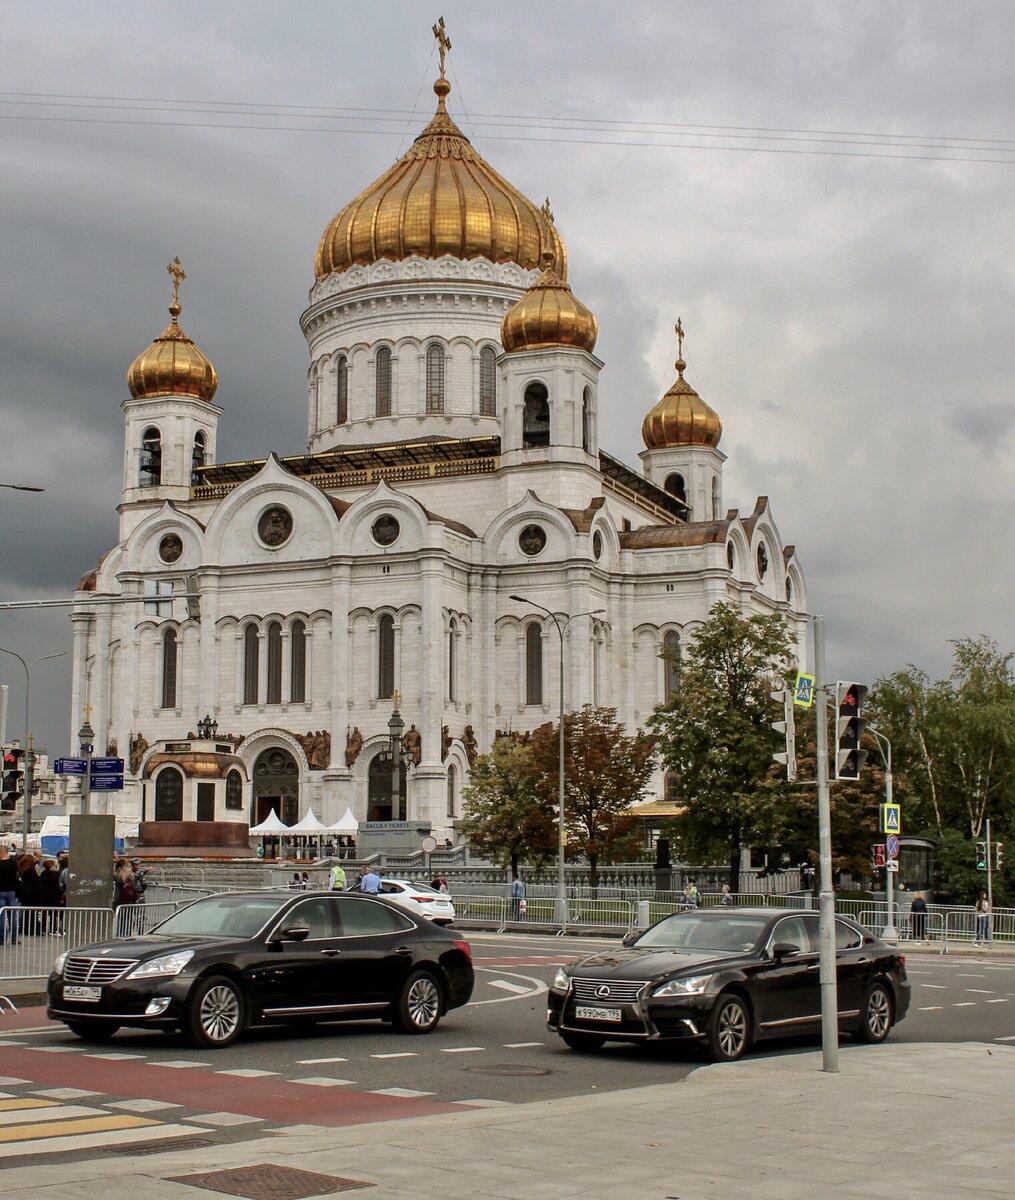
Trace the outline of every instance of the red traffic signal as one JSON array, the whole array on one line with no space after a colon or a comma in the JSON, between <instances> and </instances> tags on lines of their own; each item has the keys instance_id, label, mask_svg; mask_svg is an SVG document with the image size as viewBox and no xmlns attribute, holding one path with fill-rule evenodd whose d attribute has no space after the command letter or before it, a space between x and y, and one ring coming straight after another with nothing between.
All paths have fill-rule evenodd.
<instances>
[{"instance_id":1,"label":"red traffic signal","mask_svg":"<svg viewBox=\"0 0 1015 1200\"><path fill-rule=\"evenodd\" d=\"M881 869L885 867L886 861L886 848L884 844L874 844L872 847L872 866L876 869Z\"/></svg>"}]
</instances>

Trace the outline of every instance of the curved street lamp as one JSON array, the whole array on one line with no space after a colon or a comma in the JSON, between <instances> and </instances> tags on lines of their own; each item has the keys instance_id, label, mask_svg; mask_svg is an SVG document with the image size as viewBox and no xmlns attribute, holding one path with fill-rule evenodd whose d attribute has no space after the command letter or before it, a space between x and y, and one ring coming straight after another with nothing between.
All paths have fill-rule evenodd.
<instances>
[{"instance_id":1,"label":"curved street lamp","mask_svg":"<svg viewBox=\"0 0 1015 1200\"><path fill-rule=\"evenodd\" d=\"M46 490L42 487L31 485L8 483L0 483L0 488L4 488L23 491L40 493Z\"/></svg>"},{"instance_id":2,"label":"curved street lamp","mask_svg":"<svg viewBox=\"0 0 1015 1200\"><path fill-rule=\"evenodd\" d=\"M580 617L603 614L606 610L601 608L560 617L551 610L523 596L512 594L508 597L517 602L526 604L546 614L556 626L559 637L559 747L558 780L559 795L558 812L557 911L557 919L562 926L566 924L565 849L565 809L564 790L565 778L564 723L565 713L564 690L564 632L572 621Z\"/></svg>"}]
</instances>

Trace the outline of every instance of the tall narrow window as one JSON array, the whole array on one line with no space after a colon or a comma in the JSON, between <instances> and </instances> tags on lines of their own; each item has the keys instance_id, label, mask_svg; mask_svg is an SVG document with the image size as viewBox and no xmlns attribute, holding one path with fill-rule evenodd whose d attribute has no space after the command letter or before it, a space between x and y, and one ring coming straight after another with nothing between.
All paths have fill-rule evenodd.
<instances>
[{"instance_id":1,"label":"tall narrow window","mask_svg":"<svg viewBox=\"0 0 1015 1200\"><path fill-rule=\"evenodd\" d=\"M591 444L591 429L592 393L591 388L585 387L583 395L582 420L582 447L585 452L589 452Z\"/></svg>"},{"instance_id":2,"label":"tall narrow window","mask_svg":"<svg viewBox=\"0 0 1015 1200\"><path fill-rule=\"evenodd\" d=\"M147 428L142 437L140 463L139 486L144 487L152 487L157 486L161 483L162 471L162 459L161 436L160 431L154 427Z\"/></svg>"},{"instance_id":3,"label":"tall narrow window","mask_svg":"<svg viewBox=\"0 0 1015 1200\"><path fill-rule=\"evenodd\" d=\"M336 417L336 424L341 425L347 423L348 419L348 359L343 355L336 363L336 392L337 396Z\"/></svg>"},{"instance_id":4,"label":"tall narrow window","mask_svg":"<svg viewBox=\"0 0 1015 1200\"><path fill-rule=\"evenodd\" d=\"M719 497L718 480L713 476L711 487L711 492L712 520L715 521L719 520Z\"/></svg>"},{"instance_id":5,"label":"tall narrow window","mask_svg":"<svg viewBox=\"0 0 1015 1200\"><path fill-rule=\"evenodd\" d=\"M267 704L281 704L282 645L281 626L279 622L275 621L269 624L266 631L267 641Z\"/></svg>"},{"instance_id":6,"label":"tall narrow window","mask_svg":"<svg viewBox=\"0 0 1015 1200\"><path fill-rule=\"evenodd\" d=\"M526 627L526 705L539 705L543 703L543 654L542 631L538 623L532 622Z\"/></svg>"},{"instance_id":7,"label":"tall narrow window","mask_svg":"<svg viewBox=\"0 0 1015 1200\"><path fill-rule=\"evenodd\" d=\"M550 439L550 417L547 388L542 384L535 381L527 386L524 397L523 436L523 448L548 447Z\"/></svg>"},{"instance_id":8,"label":"tall narrow window","mask_svg":"<svg viewBox=\"0 0 1015 1200\"><path fill-rule=\"evenodd\" d=\"M155 787L155 821L183 821L183 774L174 767L166 767L157 777Z\"/></svg>"},{"instance_id":9,"label":"tall narrow window","mask_svg":"<svg viewBox=\"0 0 1015 1200\"><path fill-rule=\"evenodd\" d=\"M597 705L601 703L602 690L603 646L604 641L602 628L598 627L594 630L592 676L593 703Z\"/></svg>"},{"instance_id":10,"label":"tall narrow window","mask_svg":"<svg viewBox=\"0 0 1015 1200\"><path fill-rule=\"evenodd\" d=\"M449 625L447 669L447 695L449 700L453 702L457 700L456 687L456 664L457 649L456 645L458 628L456 620L452 618Z\"/></svg>"},{"instance_id":11,"label":"tall narrow window","mask_svg":"<svg viewBox=\"0 0 1015 1200\"><path fill-rule=\"evenodd\" d=\"M678 632L670 630L666 633L663 640L664 672L664 703L669 702L674 696L679 688L680 676L680 640Z\"/></svg>"},{"instance_id":12,"label":"tall narrow window","mask_svg":"<svg viewBox=\"0 0 1015 1200\"><path fill-rule=\"evenodd\" d=\"M301 703L306 700L306 625L301 621L297 621L292 624L290 632L290 702Z\"/></svg>"},{"instance_id":13,"label":"tall narrow window","mask_svg":"<svg viewBox=\"0 0 1015 1200\"><path fill-rule=\"evenodd\" d=\"M243 806L243 798L242 793L243 789L241 776L238 771L232 770L227 774L225 788L225 809L230 810L241 810Z\"/></svg>"},{"instance_id":14,"label":"tall narrow window","mask_svg":"<svg viewBox=\"0 0 1015 1200\"><path fill-rule=\"evenodd\" d=\"M456 812L457 771L453 764L448 766L447 783L447 816L454 819Z\"/></svg>"},{"instance_id":15,"label":"tall narrow window","mask_svg":"<svg viewBox=\"0 0 1015 1200\"><path fill-rule=\"evenodd\" d=\"M206 441L204 432L199 431L195 434L192 453L192 485L196 485L201 482L201 478L199 474L199 469L204 467L206 460Z\"/></svg>"},{"instance_id":16,"label":"tall narrow window","mask_svg":"<svg viewBox=\"0 0 1015 1200\"><path fill-rule=\"evenodd\" d=\"M497 412L496 395L496 352L492 347L486 346L481 349L479 362L480 400L480 415L495 416Z\"/></svg>"},{"instance_id":17,"label":"tall narrow window","mask_svg":"<svg viewBox=\"0 0 1015 1200\"><path fill-rule=\"evenodd\" d=\"M686 490L686 483L684 477L679 473L673 473L666 478L664 488L666 491L675 496L680 500L686 503L687 499Z\"/></svg>"},{"instance_id":18,"label":"tall narrow window","mask_svg":"<svg viewBox=\"0 0 1015 1200\"><path fill-rule=\"evenodd\" d=\"M256 704L258 699L259 653L259 639L257 626L249 623L244 630L244 662L243 685L243 704Z\"/></svg>"},{"instance_id":19,"label":"tall narrow window","mask_svg":"<svg viewBox=\"0 0 1015 1200\"><path fill-rule=\"evenodd\" d=\"M378 698L389 698L393 695L394 687L394 622L391 614L386 614L381 617L378 627Z\"/></svg>"},{"instance_id":20,"label":"tall narrow window","mask_svg":"<svg viewBox=\"0 0 1015 1200\"><path fill-rule=\"evenodd\" d=\"M376 392L375 415L379 417L391 415L392 393L392 357L391 350L386 347L382 347L377 351L375 368L376 374L376 381L375 386Z\"/></svg>"},{"instance_id":21,"label":"tall narrow window","mask_svg":"<svg viewBox=\"0 0 1015 1200\"><path fill-rule=\"evenodd\" d=\"M170 628L163 633L162 648L162 708L175 708L177 700L177 681L178 639L176 629Z\"/></svg>"},{"instance_id":22,"label":"tall narrow window","mask_svg":"<svg viewBox=\"0 0 1015 1200\"><path fill-rule=\"evenodd\" d=\"M443 348L439 345L433 344L428 347L426 357L426 413L443 413L445 396L445 356Z\"/></svg>"}]
</instances>

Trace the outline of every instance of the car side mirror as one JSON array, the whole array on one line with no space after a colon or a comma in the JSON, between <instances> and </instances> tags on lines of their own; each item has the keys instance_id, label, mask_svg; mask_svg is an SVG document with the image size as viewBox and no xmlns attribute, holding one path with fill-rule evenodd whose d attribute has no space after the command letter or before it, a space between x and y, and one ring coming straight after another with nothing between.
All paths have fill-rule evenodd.
<instances>
[{"instance_id":1,"label":"car side mirror","mask_svg":"<svg viewBox=\"0 0 1015 1200\"><path fill-rule=\"evenodd\" d=\"M275 941L303 941L307 939L310 931L308 927L300 926L295 926L281 930L277 935Z\"/></svg>"},{"instance_id":2,"label":"car side mirror","mask_svg":"<svg viewBox=\"0 0 1015 1200\"><path fill-rule=\"evenodd\" d=\"M800 947L793 943L781 942L773 945L772 950L773 957L777 959L799 954L800 952Z\"/></svg>"},{"instance_id":3,"label":"car side mirror","mask_svg":"<svg viewBox=\"0 0 1015 1200\"><path fill-rule=\"evenodd\" d=\"M643 930L631 930L624 935L622 939L622 945L626 947L632 946L642 934Z\"/></svg>"}]
</instances>

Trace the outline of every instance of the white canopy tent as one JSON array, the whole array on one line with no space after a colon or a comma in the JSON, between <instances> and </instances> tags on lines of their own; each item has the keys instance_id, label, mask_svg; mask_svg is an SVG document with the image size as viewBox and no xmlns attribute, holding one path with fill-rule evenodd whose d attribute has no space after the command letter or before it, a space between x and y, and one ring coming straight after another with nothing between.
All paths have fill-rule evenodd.
<instances>
[{"instance_id":1,"label":"white canopy tent","mask_svg":"<svg viewBox=\"0 0 1015 1200\"><path fill-rule=\"evenodd\" d=\"M288 832L289 828L280 819L273 808L267 818L257 825L249 828L249 835L268 836Z\"/></svg>"},{"instance_id":2,"label":"white canopy tent","mask_svg":"<svg viewBox=\"0 0 1015 1200\"><path fill-rule=\"evenodd\" d=\"M296 824L288 828L290 833L299 835L308 834L319 834L327 831L327 827L318 819L312 808L310 808L301 820Z\"/></svg>"},{"instance_id":3,"label":"white canopy tent","mask_svg":"<svg viewBox=\"0 0 1015 1200\"><path fill-rule=\"evenodd\" d=\"M351 807L347 807L345 812L338 822L332 825L327 827L328 832L333 833L350 836L354 836L358 831L359 823L352 813Z\"/></svg>"}]
</instances>

